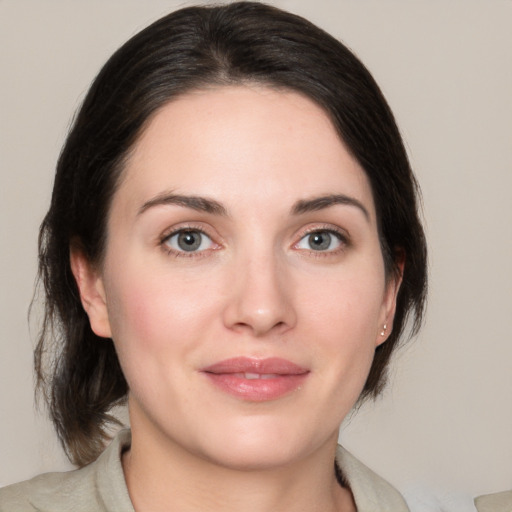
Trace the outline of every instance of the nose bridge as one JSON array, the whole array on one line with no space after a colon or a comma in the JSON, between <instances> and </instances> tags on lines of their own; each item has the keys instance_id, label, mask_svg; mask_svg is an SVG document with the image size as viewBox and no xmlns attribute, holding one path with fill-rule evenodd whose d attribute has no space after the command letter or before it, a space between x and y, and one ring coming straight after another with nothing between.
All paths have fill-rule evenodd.
<instances>
[{"instance_id":1,"label":"nose bridge","mask_svg":"<svg viewBox=\"0 0 512 512\"><path fill-rule=\"evenodd\" d=\"M226 323L232 328L247 330L251 331L253 335L261 336L272 330L285 330L295 323L295 313L292 301L291 284L282 256L269 244L260 243L256 249L253 244L248 250L241 251L237 258L236 273L232 282L232 292L226 310Z\"/></svg>"}]
</instances>

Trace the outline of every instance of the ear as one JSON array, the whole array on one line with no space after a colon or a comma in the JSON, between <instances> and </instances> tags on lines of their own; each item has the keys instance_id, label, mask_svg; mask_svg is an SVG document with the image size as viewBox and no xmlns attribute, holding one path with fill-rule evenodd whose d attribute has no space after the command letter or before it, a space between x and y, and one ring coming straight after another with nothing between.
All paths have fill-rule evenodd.
<instances>
[{"instance_id":1,"label":"ear","mask_svg":"<svg viewBox=\"0 0 512 512\"><path fill-rule=\"evenodd\" d=\"M405 262L405 258L403 254L398 254L396 263L397 269L392 274L388 276L385 289L376 339L376 347L386 341L391 333L393 328L393 322L395 314L397 297L402 281Z\"/></svg>"},{"instance_id":2,"label":"ear","mask_svg":"<svg viewBox=\"0 0 512 512\"><path fill-rule=\"evenodd\" d=\"M106 302L106 296L103 284L102 278L97 269L93 266L80 248L71 246L70 251L70 263L72 271L80 293L82 305L89 318L90 325L93 332L100 337L111 338L111 331Z\"/></svg>"}]
</instances>

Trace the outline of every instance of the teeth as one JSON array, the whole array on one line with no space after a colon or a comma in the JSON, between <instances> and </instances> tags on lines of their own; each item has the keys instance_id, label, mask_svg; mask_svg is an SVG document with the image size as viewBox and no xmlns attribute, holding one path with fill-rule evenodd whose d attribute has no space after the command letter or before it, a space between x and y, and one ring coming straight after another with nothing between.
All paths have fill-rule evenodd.
<instances>
[{"instance_id":1,"label":"teeth","mask_svg":"<svg viewBox=\"0 0 512 512\"><path fill-rule=\"evenodd\" d=\"M264 379L262 380L268 379L277 378L277 374L264 374L248 373L244 373L243 375L245 379L251 380L256 379Z\"/></svg>"},{"instance_id":2,"label":"teeth","mask_svg":"<svg viewBox=\"0 0 512 512\"><path fill-rule=\"evenodd\" d=\"M247 372L243 372L245 373L236 373L232 374L233 376L249 380L256 380L260 379L265 380L270 379L277 378L281 375L275 374L262 374Z\"/></svg>"}]
</instances>

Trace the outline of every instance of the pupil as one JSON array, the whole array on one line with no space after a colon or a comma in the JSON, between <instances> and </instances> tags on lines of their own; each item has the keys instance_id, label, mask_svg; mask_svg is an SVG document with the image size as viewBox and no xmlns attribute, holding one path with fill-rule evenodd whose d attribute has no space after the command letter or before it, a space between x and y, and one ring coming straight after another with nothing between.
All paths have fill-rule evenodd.
<instances>
[{"instance_id":1,"label":"pupil","mask_svg":"<svg viewBox=\"0 0 512 512\"><path fill-rule=\"evenodd\" d=\"M325 250L329 248L331 240L331 235L325 232L323 233L315 233L310 235L310 246L315 250Z\"/></svg>"},{"instance_id":2,"label":"pupil","mask_svg":"<svg viewBox=\"0 0 512 512\"><path fill-rule=\"evenodd\" d=\"M201 242L201 238L199 234L194 232L184 232L179 235L178 240L178 244L180 248L184 250L189 252L195 250L200 246Z\"/></svg>"}]
</instances>

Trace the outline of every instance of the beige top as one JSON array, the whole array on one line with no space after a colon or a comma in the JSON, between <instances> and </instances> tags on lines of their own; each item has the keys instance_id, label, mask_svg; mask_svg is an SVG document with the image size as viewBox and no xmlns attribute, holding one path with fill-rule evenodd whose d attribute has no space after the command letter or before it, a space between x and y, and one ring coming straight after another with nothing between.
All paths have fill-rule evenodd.
<instances>
[{"instance_id":1,"label":"beige top","mask_svg":"<svg viewBox=\"0 0 512 512\"><path fill-rule=\"evenodd\" d=\"M512 490L493 494L481 496L475 499L475 504L478 512L512 512Z\"/></svg>"},{"instance_id":2,"label":"beige top","mask_svg":"<svg viewBox=\"0 0 512 512\"><path fill-rule=\"evenodd\" d=\"M38 476L30 480L9 486L0 489L0 512L134 512L125 481L121 461L121 454L130 445L131 435L129 430L123 430L116 437L111 444L95 462L79 470L61 473L49 473ZM339 445L336 456L337 463L354 496L358 512L408 512L409 510L401 495L389 484L365 466Z\"/></svg>"}]
</instances>

